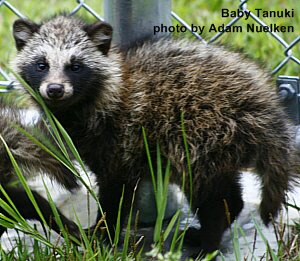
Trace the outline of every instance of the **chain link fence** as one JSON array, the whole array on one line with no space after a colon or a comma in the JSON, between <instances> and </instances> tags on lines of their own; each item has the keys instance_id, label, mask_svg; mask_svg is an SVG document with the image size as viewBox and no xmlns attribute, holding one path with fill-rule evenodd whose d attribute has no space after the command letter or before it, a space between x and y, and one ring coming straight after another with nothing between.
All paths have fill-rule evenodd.
<instances>
[{"instance_id":1,"label":"chain link fence","mask_svg":"<svg viewBox=\"0 0 300 261\"><path fill-rule=\"evenodd\" d=\"M298 58L293 55L293 49L298 43L300 47L300 35L294 39L291 43L287 43L279 34L272 32L268 26L264 22L251 12L250 13L250 17L255 22L261 26L269 28L267 33L268 33L276 40L278 44L282 46L282 52L286 57L282 61L272 72L272 74L276 74L290 61L294 62L300 66L300 62L300 57ZM173 18L177 20L181 24L187 28L195 37L199 39L202 43L207 44L214 42L223 35L226 34L226 28L231 27L239 21L243 17L236 17L229 22L225 27L223 32L218 33L210 39L208 41L203 39L198 33L192 31L191 27L182 19L175 13L171 12ZM250 12L247 8L247 4L248 0L244 0L239 4L238 8L244 12ZM299 72L300 68L299 66Z\"/></svg>"},{"instance_id":2,"label":"chain link fence","mask_svg":"<svg viewBox=\"0 0 300 261\"><path fill-rule=\"evenodd\" d=\"M295 56L293 53L294 47L295 49L297 45L300 49L300 36L296 37L293 41L287 43L280 35L269 30L266 34L270 34L282 48L282 54L284 55L284 59L273 69L272 74L278 73L284 67L289 63L295 63L299 68L300 73L300 58ZM221 37L226 34L226 28L232 27L235 24L242 18L240 17L236 17L231 20L225 27L224 31L217 33L210 39L203 39L197 32L193 32L189 24L181 18L174 12L170 11L173 18L179 23L184 26L200 41L204 44L209 44L215 41ZM82 10L89 13L97 19L102 20L104 19L89 5L83 0L77 0L77 4L74 0L74 10L69 14L73 15L77 13ZM11 90L14 86L14 82L6 72L0 66L0 77L5 80L0 82L0 92L7 92ZM26 17L21 11L16 8L8 1L4 0L0 0L0 9L8 9L4 11L9 11L13 13L17 16L21 18L25 18ZM247 5L248 0L237 0L237 6L241 11L245 12L249 11ZM250 11L250 16L253 21L259 25L263 26L267 26L264 21L260 19L251 12ZM296 90L297 94L300 90ZM200 15L202 10L199 10Z\"/></svg>"}]
</instances>

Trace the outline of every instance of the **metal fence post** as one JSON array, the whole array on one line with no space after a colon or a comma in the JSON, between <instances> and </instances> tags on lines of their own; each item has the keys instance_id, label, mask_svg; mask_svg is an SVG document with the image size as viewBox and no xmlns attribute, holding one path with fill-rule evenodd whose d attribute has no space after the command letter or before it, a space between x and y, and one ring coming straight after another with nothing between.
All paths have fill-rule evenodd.
<instances>
[{"instance_id":1,"label":"metal fence post","mask_svg":"<svg viewBox=\"0 0 300 261\"><path fill-rule=\"evenodd\" d=\"M122 47L125 47L142 39L162 36L165 33L159 33L154 36L154 26L162 25L169 26L172 24L171 19L171 0L104 0L104 8L105 20L113 26L114 30L113 41Z\"/></svg>"}]
</instances>

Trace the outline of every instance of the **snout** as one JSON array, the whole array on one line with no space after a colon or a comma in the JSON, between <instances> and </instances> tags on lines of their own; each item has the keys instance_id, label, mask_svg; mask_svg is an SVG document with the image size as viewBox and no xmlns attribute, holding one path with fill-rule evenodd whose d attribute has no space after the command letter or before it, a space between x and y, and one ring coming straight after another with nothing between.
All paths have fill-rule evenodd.
<instances>
[{"instance_id":1,"label":"snout","mask_svg":"<svg viewBox=\"0 0 300 261\"><path fill-rule=\"evenodd\" d=\"M50 84L47 85L46 93L47 91L47 96L52 99L59 99L63 97L64 95L65 89L63 84L52 83Z\"/></svg>"},{"instance_id":2,"label":"snout","mask_svg":"<svg viewBox=\"0 0 300 261\"><path fill-rule=\"evenodd\" d=\"M69 82L65 82L59 81L61 82L51 81L45 81L41 84L39 88L39 92L44 99L49 103L54 102L55 104L68 100L72 97L74 92L73 87Z\"/></svg>"}]
</instances>

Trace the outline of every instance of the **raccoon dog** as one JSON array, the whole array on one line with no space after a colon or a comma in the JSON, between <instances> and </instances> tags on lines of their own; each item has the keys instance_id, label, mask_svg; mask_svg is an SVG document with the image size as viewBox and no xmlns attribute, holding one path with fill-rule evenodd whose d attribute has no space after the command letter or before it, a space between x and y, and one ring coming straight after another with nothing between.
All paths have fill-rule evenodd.
<instances>
[{"instance_id":1,"label":"raccoon dog","mask_svg":"<svg viewBox=\"0 0 300 261\"><path fill-rule=\"evenodd\" d=\"M183 140L181 118L184 124L192 172L192 206L197 212L202 229L188 231L189 241L198 245L203 254L218 249L223 232L238 215L243 207L239 178L241 169L253 164L261 181L262 199L260 207L261 219L268 225L270 218L276 216L285 198L285 193L294 177L291 171L291 161L292 149L287 119L274 92L269 76L251 62L236 54L217 47L164 39L121 50L116 47L111 48L112 27L103 21L88 25L74 17L58 16L39 25L27 20L17 20L14 25L14 36L18 53L15 62L15 69L28 84L42 96L47 105L70 135L84 160L96 175L100 188L99 198L110 229L116 224L119 202L124 186L123 221L129 207L134 188L139 178L149 178L149 170L141 127L145 127L152 159L156 159L156 146L159 142L163 162L170 160L173 181L181 184L183 174L187 175L187 163ZM71 175L56 164L56 172L63 176ZM76 183L65 184L69 178L58 179L71 189ZM184 188L189 198L189 181ZM18 146L27 146L26 142Z\"/></svg>"}]
</instances>

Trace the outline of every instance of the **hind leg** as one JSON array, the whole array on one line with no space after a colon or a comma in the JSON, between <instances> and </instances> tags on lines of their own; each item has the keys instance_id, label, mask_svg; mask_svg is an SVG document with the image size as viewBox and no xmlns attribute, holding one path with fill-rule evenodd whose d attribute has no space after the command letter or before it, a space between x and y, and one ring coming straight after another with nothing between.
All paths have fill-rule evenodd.
<instances>
[{"instance_id":1,"label":"hind leg","mask_svg":"<svg viewBox=\"0 0 300 261\"><path fill-rule=\"evenodd\" d=\"M6 192L22 216L26 219L38 220L38 221L42 222L41 218L35 209L28 196L26 192L20 189L13 188L9 187L3 187ZM43 216L48 225L55 231L59 234L61 232L58 224L55 219L50 205L48 201L36 192L32 190L32 193ZM60 217L63 225L70 234L78 238L80 234L77 225L66 217L58 210L57 210ZM6 231L6 227L0 227L0 236ZM5 210L0 207L0 212L8 216L10 215ZM1 199L8 203L6 198L1 192L0 195Z\"/></svg>"},{"instance_id":2,"label":"hind leg","mask_svg":"<svg viewBox=\"0 0 300 261\"><path fill-rule=\"evenodd\" d=\"M236 218L243 208L243 203L240 185L237 179L232 179L232 178L237 176L236 173L229 176L224 174L222 177L231 177L231 181L230 178L226 180L226 178L222 181L220 179L212 183L213 184L209 191L205 190L205 195L204 197L201 188L198 193L199 199L195 198L195 201L193 205L194 210L196 210L201 226L200 230L192 228L188 229L186 236L186 239L189 244L199 246L201 254L203 256L208 253L210 253L218 249L224 232Z\"/></svg>"}]
</instances>

